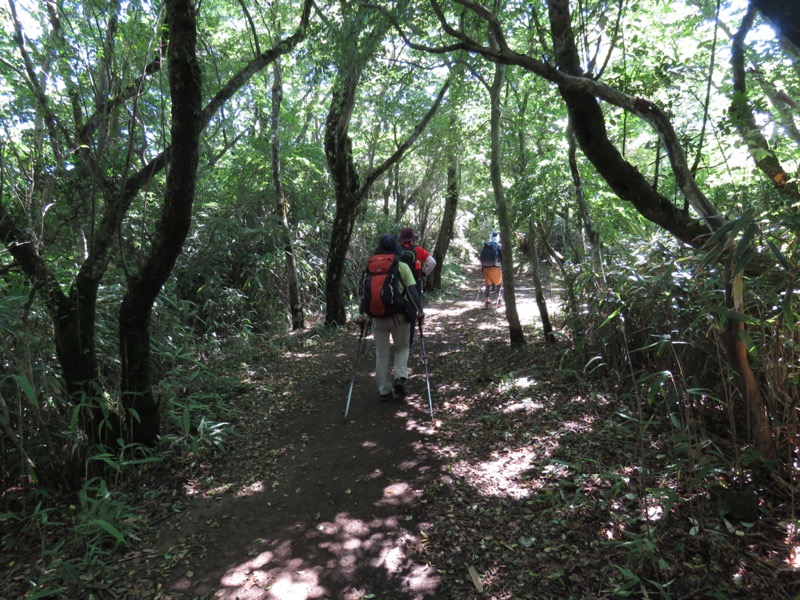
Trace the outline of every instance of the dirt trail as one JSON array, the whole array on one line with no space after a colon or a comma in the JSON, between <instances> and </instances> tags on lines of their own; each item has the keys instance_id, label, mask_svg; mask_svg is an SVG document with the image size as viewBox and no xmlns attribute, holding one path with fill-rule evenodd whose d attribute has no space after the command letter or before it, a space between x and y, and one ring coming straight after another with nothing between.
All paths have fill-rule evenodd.
<instances>
[{"instance_id":1,"label":"dirt trail","mask_svg":"<svg viewBox=\"0 0 800 600\"><path fill-rule=\"evenodd\" d=\"M418 497L426 481L441 474L431 447L438 437L430 417L424 369L418 339L410 360L409 395L405 402L380 403L374 381L374 350L370 339L359 370L347 422L342 419L358 337L350 331L319 342L311 352L292 352L283 357L294 370L293 408L271 421L269 434L263 436L256 425L237 431L238 447L231 448L226 463L213 468L214 476L192 490L175 530L162 540L162 552L175 552L182 547L192 547L190 555L181 560L164 591L167 598L215 597L220 598L295 600L330 598L349 600L378 597L415 599L434 598L438 577L420 553L426 524L418 520ZM426 328L437 333L424 337L435 403L437 380L435 356L452 348L457 341L447 338L448 320L461 318L458 313L447 314L435 303L428 306ZM474 309L474 292L469 303Z\"/></svg>"},{"instance_id":2,"label":"dirt trail","mask_svg":"<svg viewBox=\"0 0 800 600\"><path fill-rule=\"evenodd\" d=\"M786 535L796 521L794 500L770 484L756 489L760 500L756 523L739 523L717 502L724 491L722 469L701 481L679 457L683 442L675 437L671 421L648 417L646 432L639 429L617 380L580 376L562 362L565 346L543 344L532 290L517 287L517 309L530 342L523 347L509 347L503 308L482 309L476 285L458 298L429 303L425 328L436 421L431 422L419 344L411 359L408 403L379 403L373 375L374 357L371 341L359 371L348 420L342 418L359 336L354 329L304 331L249 348L249 356L220 356L214 372L241 374L229 389L226 411L234 422L223 453L169 456L137 481L142 514L150 525L139 530L140 542L91 578L82 578L84 597L171 600L206 598L281 600L414 600L612 598L621 596L691 598L800 598L796 538Z\"/></svg>"},{"instance_id":3,"label":"dirt trail","mask_svg":"<svg viewBox=\"0 0 800 600\"><path fill-rule=\"evenodd\" d=\"M518 312L532 342L521 348L509 348L502 308L481 309L476 285L459 297L427 306L426 339L435 409L443 424L430 422L423 365L417 353L412 357L408 404L382 404L377 400L371 348L361 368L347 423L342 419L357 340L355 330L305 332L285 342L284 349L253 349L266 371L235 404L250 407L237 426L224 460L193 468L200 474L181 493L183 513L165 518L159 542L145 541L153 561L139 572L150 578L140 584L150 590L158 583L156 598L210 598L284 600L365 600L374 598L413 600L611 598L626 594L642 597L800 598L797 569L785 567L796 555L796 547L787 544L785 524L794 519L793 505L765 486L757 523L741 523L723 516L714 495L721 492L717 478L686 488L691 472L677 473L670 422L651 419L644 435L632 422L624 396L605 379L588 380L559 365L562 349L538 341L532 290L517 288Z\"/></svg>"}]
</instances>

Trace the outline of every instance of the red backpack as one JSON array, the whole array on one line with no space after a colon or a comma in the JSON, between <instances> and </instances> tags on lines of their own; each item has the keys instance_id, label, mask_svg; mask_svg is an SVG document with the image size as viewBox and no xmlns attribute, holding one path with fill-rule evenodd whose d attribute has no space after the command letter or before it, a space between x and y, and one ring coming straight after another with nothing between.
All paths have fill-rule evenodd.
<instances>
[{"instance_id":1,"label":"red backpack","mask_svg":"<svg viewBox=\"0 0 800 600\"><path fill-rule=\"evenodd\" d=\"M362 310L373 317L391 316L405 312L405 291L401 283L398 257L394 254L376 254L369 258L362 281Z\"/></svg>"}]
</instances>

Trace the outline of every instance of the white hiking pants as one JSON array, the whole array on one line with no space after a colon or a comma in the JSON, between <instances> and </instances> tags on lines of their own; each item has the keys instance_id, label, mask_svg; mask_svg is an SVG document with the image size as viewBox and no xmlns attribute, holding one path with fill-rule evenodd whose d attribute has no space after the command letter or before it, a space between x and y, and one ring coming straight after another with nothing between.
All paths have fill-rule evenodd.
<instances>
[{"instance_id":1,"label":"white hiking pants","mask_svg":"<svg viewBox=\"0 0 800 600\"><path fill-rule=\"evenodd\" d=\"M410 350L409 344L410 332L409 322L404 314L391 317L373 318L373 331L376 353L376 377L379 393L384 396L393 392L393 379L390 374L389 363L391 349L390 336L393 342L394 358L394 378L408 378L407 364Z\"/></svg>"}]
</instances>

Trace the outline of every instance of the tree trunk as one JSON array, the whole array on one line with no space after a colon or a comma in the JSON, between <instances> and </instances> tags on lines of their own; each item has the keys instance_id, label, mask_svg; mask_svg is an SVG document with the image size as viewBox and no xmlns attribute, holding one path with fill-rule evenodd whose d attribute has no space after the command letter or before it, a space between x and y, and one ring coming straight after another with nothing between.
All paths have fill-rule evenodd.
<instances>
[{"instance_id":1,"label":"tree trunk","mask_svg":"<svg viewBox=\"0 0 800 600\"><path fill-rule=\"evenodd\" d=\"M555 337L549 315L540 275L537 238L535 225L533 219L530 219L528 229L529 253L529 259L532 269L536 300L543 328L543 332L546 342L551 343L555 343Z\"/></svg>"},{"instance_id":2,"label":"tree trunk","mask_svg":"<svg viewBox=\"0 0 800 600\"><path fill-rule=\"evenodd\" d=\"M80 406L79 423L92 443L106 445L120 436L120 420L117 414L109 410L100 381L95 342L96 310L97 285L79 279L71 291L70 296L59 303L56 319L56 349L67 394L75 406Z\"/></svg>"},{"instance_id":3,"label":"tree trunk","mask_svg":"<svg viewBox=\"0 0 800 600\"><path fill-rule=\"evenodd\" d=\"M506 317L509 327L509 333L510 343L512 347L520 346L526 344L516 307L514 276L514 258L513 241L510 221L506 204L500 169L500 118L501 114L500 95L504 78L505 65L496 64L494 80L490 88L491 111L490 122L490 176L497 208L497 214L503 246L503 256L502 265L504 298Z\"/></svg>"},{"instance_id":4,"label":"tree trunk","mask_svg":"<svg viewBox=\"0 0 800 600\"><path fill-rule=\"evenodd\" d=\"M744 324L741 320L729 317L723 332L730 363L739 376L740 388L748 416L751 438L756 449L767 459L774 459L776 451L772 433L772 429L766 409L766 405L748 361L746 348L741 335L744 330ZM735 313L743 313L742 285L743 277L742 272L731 277L731 268L726 271L726 308Z\"/></svg>"},{"instance_id":5,"label":"tree trunk","mask_svg":"<svg viewBox=\"0 0 800 600\"><path fill-rule=\"evenodd\" d=\"M391 181L387 181L385 186L383 190L383 208L382 208L384 216L388 218L390 210L390 202L392 198L392 194L393 186Z\"/></svg>"},{"instance_id":6,"label":"tree trunk","mask_svg":"<svg viewBox=\"0 0 800 600\"><path fill-rule=\"evenodd\" d=\"M349 123L355 103L355 94L359 78L359 74L352 69L341 73L335 84L325 128L325 146L326 160L333 183L336 205L326 268L326 286L325 290L326 308L326 325L344 325L346 321L344 295L341 290L347 253L361 198L358 193L360 186L352 155L352 145L349 135Z\"/></svg>"},{"instance_id":7,"label":"tree trunk","mask_svg":"<svg viewBox=\"0 0 800 600\"><path fill-rule=\"evenodd\" d=\"M98 171L92 149L103 145L91 136L103 137L104 113L117 109L133 98L145 80L161 70L161 58L157 59L142 68L141 81L136 85L128 85L115 98L99 103L100 111L84 117L78 109L74 114L80 118L73 136L81 142L75 150L83 165L104 191L104 211L96 224L91 224L92 236L89 241L88 256L75 276L68 298L37 251L31 235L19 228L0 201L0 238L7 249L38 288L54 324L56 353L67 393L74 404L86 407L79 414L91 442L107 442L129 433L121 431L116 414L110 412L99 375L95 343L95 318L97 291L107 267L125 215L137 193L163 171L176 149L172 146L166 148L137 173L123 177L124 186L118 189ZM300 22L294 34L266 52L257 56L227 82L214 96L205 108L198 107L201 128L205 127L222 106L257 73L278 57L290 51L305 38L310 16L312 0L304 0ZM15 38L28 73L31 90L46 123L51 145L57 157L63 144L51 106L54 102L39 85L39 80L23 41L21 23L14 17ZM138 350L142 340L138 329L149 324L149 319L137 322L136 311L149 314L149 309L135 308L134 293L124 314L120 312L120 333L124 329L129 339L119 339L124 352L133 353L137 362L147 357ZM152 390L142 391L143 405L139 404L137 389L149 386L149 367L142 372L148 384L135 382L137 365L122 363L128 380L122 383L123 393L130 388L122 402L153 413ZM151 429L151 433L137 432L129 441L154 439L153 422L156 412L146 416L149 425L132 424L138 428ZM181 5L179 11L192 11L191 5ZM167 229L166 238L172 233Z\"/></svg>"},{"instance_id":8,"label":"tree trunk","mask_svg":"<svg viewBox=\"0 0 800 600\"><path fill-rule=\"evenodd\" d=\"M451 162L447 170L447 189L444 210L437 240L432 254L436 261L436 265L432 273L426 280L425 286L428 291L441 290L442 286L442 270L453 235L459 197L459 161L458 156L454 154L451 158Z\"/></svg>"},{"instance_id":9,"label":"tree trunk","mask_svg":"<svg viewBox=\"0 0 800 600\"><path fill-rule=\"evenodd\" d=\"M70 289L69 296L65 295L50 271L47 264L35 250L35 244L30 242L20 243L28 237L16 227L0 198L0 238L10 253L40 291L53 322L56 356L59 362L66 393L73 405L82 409L78 412L80 425L92 443L102 443L119 437L119 422L115 414L109 412L100 382L95 343L96 303L98 284L97 278L88 276L89 270L82 270Z\"/></svg>"},{"instance_id":10,"label":"tree trunk","mask_svg":"<svg viewBox=\"0 0 800 600\"><path fill-rule=\"evenodd\" d=\"M292 238L289 226L281 172L280 147L280 111L282 100L282 83L280 61L276 59L273 66L274 79L272 88L271 137L271 155L275 208L282 237L292 326L292 330L304 329L304 314L302 306Z\"/></svg>"},{"instance_id":11,"label":"tree trunk","mask_svg":"<svg viewBox=\"0 0 800 600\"><path fill-rule=\"evenodd\" d=\"M329 326L345 325L346 315L342 285L345 261L358 211L363 201L376 181L400 160L424 130L439 108L450 85L450 78L445 82L431 107L409 135L388 158L365 175L363 183L359 181L352 154L352 144L348 134L350 121L355 103L355 94L360 75L359 68L352 63L342 67L334 89L325 128L325 145L326 159L333 183L336 205L326 268L326 317L325 324Z\"/></svg>"},{"instance_id":12,"label":"tree trunk","mask_svg":"<svg viewBox=\"0 0 800 600\"><path fill-rule=\"evenodd\" d=\"M167 175L164 204L150 252L139 272L132 277L121 305L119 318L121 363L122 367L122 399L131 433L129 437L132 442L153 445L159 432L159 407L153 396L150 354L150 326L153 303L172 270L190 227L198 161L202 111L201 74L196 54L196 21L192 0L167 0L169 85L172 103L171 134L173 151L180 159L171 162Z\"/></svg>"},{"instance_id":13,"label":"tree trunk","mask_svg":"<svg viewBox=\"0 0 800 600\"><path fill-rule=\"evenodd\" d=\"M566 308L566 313L569 319L577 319L579 315L578 303L575 291L575 281L576 277L568 272L565 263L564 257L557 252L550 244L546 233L543 232L535 237L540 243L546 253L550 256L552 261L560 271L564 287L564 293Z\"/></svg>"},{"instance_id":14,"label":"tree trunk","mask_svg":"<svg viewBox=\"0 0 800 600\"><path fill-rule=\"evenodd\" d=\"M567 105L570 118L575 127L576 136L584 153L620 197L630 199L642 215L669 230L679 238L696 246L698 239L684 237L691 231L685 219L671 203L649 186L642 175L624 160L607 136L603 114L595 97L560 84L559 90ZM739 374L750 417L751 432L757 448L768 457L774 456L774 447L763 401L748 363L745 349L738 335L741 323L729 326L727 337L729 360ZM568 0L551 0L549 4L552 37L558 65L564 72L576 76L581 76L580 64L571 26ZM659 109L644 99L636 99L633 106L639 115L658 125L658 131L663 136L669 129L669 123ZM686 197L714 229L724 222L712 213L712 207L699 191ZM679 146L668 146L667 151L674 167L685 167L685 159ZM685 180L680 184L685 193L696 188L693 180ZM741 305L736 303L736 291L733 287L731 301L739 311ZM747 24L743 23L740 33L746 30ZM680 177L690 176L682 171ZM676 168L676 178L680 174Z\"/></svg>"},{"instance_id":15,"label":"tree trunk","mask_svg":"<svg viewBox=\"0 0 800 600\"><path fill-rule=\"evenodd\" d=\"M573 129L570 124L567 133L569 150L568 159L573 182L576 201L585 236L588 243L591 258L595 284L599 290L605 291L606 285L602 255L602 247L600 237L593 226L584 195L582 181L576 158L576 142Z\"/></svg>"},{"instance_id":16,"label":"tree trunk","mask_svg":"<svg viewBox=\"0 0 800 600\"><path fill-rule=\"evenodd\" d=\"M733 79L733 91L730 113L733 121L758 169L764 174L779 193L794 206L800 199L800 189L796 181L786 172L755 119L752 107L748 99L746 85L744 46L744 40L753 25L755 12L751 6L746 14L738 31L734 36L731 55L731 67Z\"/></svg>"},{"instance_id":17,"label":"tree trunk","mask_svg":"<svg viewBox=\"0 0 800 600\"><path fill-rule=\"evenodd\" d=\"M671 136L673 132L668 120L660 109L646 100L639 98L633 102L633 110L657 129L664 143L670 143L668 150L679 185L705 222L700 222L686 215L667 198L657 191L638 169L624 159L615 145L609 140L603 113L598 101L591 91L585 91L567 81L559 84L559 91L566 104L571 122L582 151L615 193L623 200L630 201L643 216L668 230L679 239L698 248L712 231L724 223L690 176L682 149ZM568 0L551 0L548 4L554 50L559 71L577 78L583 76L578 51L575 45Z\"/></svg>"},{"instance_id":18,"label":"tree trunk","mask_svg":"<svg viewBox=\"0 0 800 600\"><path fill-rule=\"evenodd\" d=\"M800 47L800 23L797 18L797 7L796 3L789 0L751 0L751 4L759 9L764 16L780 34L788 39L796 46Z\"/></svg>"}]
</instances>

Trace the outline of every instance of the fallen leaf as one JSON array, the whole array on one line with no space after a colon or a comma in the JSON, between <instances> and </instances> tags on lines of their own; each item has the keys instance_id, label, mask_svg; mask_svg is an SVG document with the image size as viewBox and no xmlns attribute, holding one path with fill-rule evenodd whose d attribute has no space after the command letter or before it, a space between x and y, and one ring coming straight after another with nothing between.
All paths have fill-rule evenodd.
<instances>
[{"instance_id":1,"label":"fallen leaf","mask_svg":"<svg viewBox=\"0 0 800 600\"><path fill-rule=\"evenodd\" d=\"M484 590L484 588L479 575L474 567L470 565L468 567L468 571L471 579L477 591L481 594Z\"/></svg>"}]
</instances>

